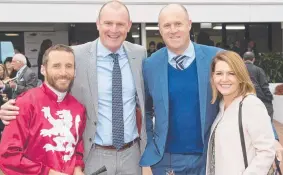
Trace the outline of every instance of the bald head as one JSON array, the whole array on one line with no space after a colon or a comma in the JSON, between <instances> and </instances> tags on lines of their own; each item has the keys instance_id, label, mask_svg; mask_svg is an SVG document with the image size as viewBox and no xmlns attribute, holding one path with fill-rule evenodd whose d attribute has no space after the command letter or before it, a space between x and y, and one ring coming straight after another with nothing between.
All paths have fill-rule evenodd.
<instances>
[{"instance_id":1,"label":"bald head","mask_svg":"<svg viewBox=\"0 0 283 175\"><path fill-rule=\"evenodd\" d=\"M132 23L131 23L128 9L127 8L124 4L118 1L110 1L103 5L100 11L99 16L96 23L98 31L99 31L99 37L102 44L108 49L112 52L116 52L121 46L125 40L127 36L127 33L130 31Z\"/></svg>"},{"instance_id":2,"label":"bald head","mask_svg":"<svg viewBox=\"0 0 283 175\"><path fill-rule=\"evenodd\" d=\"M185 7L181 5L177 4L170 4L166 6L160 11L158 22L159 28L159 30L161 35L168 49L172 52L178 55L183 54L184 51L188 48L190 41L190 37L191 21L189 18L189 16Z\"/></svg>"},{"instance_id":3,"label":"bald head","mask_svg":"<svg viewBox=\"0 0 283 175\"><path fill-rule=\"evenodd\" d=\"M254 53L250 51L246 52L245 52L243 56L243 59L246 61L250 60L248 61L254 61L255 57Z\"/></svg>"},{"instance_id":4,"label":"bald head","mask_svg":"<svg viewBox=\"0 0 283 175\"><path fill-rule=\"evenodd\" d=\"M161 10L159 14L159 18L158 18L160 22L160 18L164 16L166 16L171 13L180 12L182 12L187 18L189 21L189 17L187 9L182 5L180 4L169 4L167 5L161 9Z\"/></svg>"},{"instance_id":5,"label":"bald head","mask_svg":"<svg viewBox=\"0 0 283 175\"><path fill-rule=\"evenodd\" d=\"M112 9L113 10L125 10L128 15L128 19L130 20L130 16L128 8L121 2L116 0L111 0L113 1L110 1L104 4L103 5L100 10L99 13L98 19L100 19L103 14L104 10L108 8Z\"/></svg>"}]
</instances>

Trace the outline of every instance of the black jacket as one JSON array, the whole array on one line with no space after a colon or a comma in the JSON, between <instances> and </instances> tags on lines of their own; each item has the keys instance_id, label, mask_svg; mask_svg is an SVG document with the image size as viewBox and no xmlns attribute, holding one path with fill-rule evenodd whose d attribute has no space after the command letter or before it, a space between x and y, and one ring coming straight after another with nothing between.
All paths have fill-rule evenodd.
<instances>
[{"instance_id":1,"label":"black jacket","mask_svg":"<svg viewBox=\"0 0 283 175\"><path fill-rule=\"evenodd\" d=\"M251 79L255 87L257 95L257 97L261 99L263 103L272 103L273 97L272 93L271 93L269 88L269 84L267 80L267 78L263 69L259 67L254 65L254 64L250 62L246 62L246 66L249 73Z\"/></svg>"}]
</instances>

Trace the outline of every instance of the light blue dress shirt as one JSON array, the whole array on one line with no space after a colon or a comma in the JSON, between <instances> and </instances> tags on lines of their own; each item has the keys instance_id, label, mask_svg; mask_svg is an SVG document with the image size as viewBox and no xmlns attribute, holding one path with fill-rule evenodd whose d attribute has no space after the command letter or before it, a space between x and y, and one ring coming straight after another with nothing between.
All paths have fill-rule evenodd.
<instances>
[{"instance_id":1,"label":"light blue dress shirt","mask_svg":"<svg viewBox=\"0 0 283 175\"><path fill-rule=\"evenodd\" d=\"M195 51L193 43L190 40L190 43L188 47L184 52L185 53L181 54L187 56L184 58L183 65L185 69L194 61L195 57ZM173 58L177 56L179 56L172 52L168 49L167 48L168 52L168 62L172 67L176 68L176 62Z\"/></svg>"},{"instance_id":2,"label":"light blue dress shirt","mask_svg":"<svg viewBox=\"0 0 283 175\"><path fill-rule=\"evenodd\" d=\"M109 54L113 53L102 45L101 41L98 40L97 47L97 69L98 91L98 117L97 128L94 142L99 145L107 146L112 145L112 82L113 58ZM132 141L138 137L138 132L136 124L136 89L133 77L126 53L122 45L116 53L119 54L119 63L121 70L122 79L123 101L123 108L124 130L124 142L127 143Z\"/></svg>"}]
</instances>

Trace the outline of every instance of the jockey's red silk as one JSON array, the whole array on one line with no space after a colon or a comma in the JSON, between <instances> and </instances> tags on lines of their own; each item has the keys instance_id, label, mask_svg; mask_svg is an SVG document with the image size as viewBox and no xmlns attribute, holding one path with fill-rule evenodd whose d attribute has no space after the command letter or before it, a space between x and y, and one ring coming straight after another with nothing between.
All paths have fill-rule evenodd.
<instances>
[{"instance_id":1,"label":"jockey's red silk","mask_svg":"<svg viewBox=\"0 0 283 175\"><path fill-rule=\"evenodd\" d=\"M42 86L29 90L18 97L16 101L16 105L19 106L20 110L16 120L11 121L9 125L5 127L0 145L0 168L5 175L48 175L50 169L72 175L75 167L78 166L84 167L83 158L83 146L82 135L84 131L86 119L85 114L85 108L74 97L69 94L67 94L62 102L57 102L57 95L44 84Z\"/></svg>"}]
</instances>

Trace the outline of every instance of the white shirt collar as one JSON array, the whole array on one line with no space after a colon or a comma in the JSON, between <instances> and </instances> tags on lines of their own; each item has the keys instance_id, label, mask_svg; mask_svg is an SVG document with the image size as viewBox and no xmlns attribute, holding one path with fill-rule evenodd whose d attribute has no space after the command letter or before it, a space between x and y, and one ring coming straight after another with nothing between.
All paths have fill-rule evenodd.
<instances>
[{"instance_id":1,"label":"white shirt collar","mask_svg":"<svg viewBox=\"0 0 283 175\"><path fill-rule=\"evenodd\" d=\"M44 84L46 84L49 89L50 87L50 90L54 92L57 96L57 102L62 102L64 99L67 93L68 92L63 92L63 93L58 91L58 90L55 89L47 83Z\"/></svg>"},{"instance_id":2,"label":"white shirt collar","mask_svg":"<svg viewBox=\"0 0 283 175\"><path fill-rule=\"evenodd\" d=\"M186 49L182 55L184 55L188 57L189 58L193 58L194 60L195 56L195 51L194 47L193 42L190 41L188 48ZM168 49L167 48L168 52L168 61L171 62L174 57L178 56L178 55L174 53Z\"/></svg>"},{"instance_id":3,"label":"white shirt collar","mask_svg":"<svg viewBox=\"0 0 283 175\"><path fill-rule=\"evenodd\" d=\"M109 54L113 53L101 43L100 39L98 39L97 46L97 56L105 57L109 56ZM121 46L115 53L119 54L119 56L122 56L124 54L124 50L123 43Z\"/></svg>"},{"instance_id":4,"label":"white shirt collar","mask_svg":"<svg viewBox=\"0 0 283 175\"><path fill-rule=\"evenodd\" d=\"M16 75L18 77L27 66L28 65L25 65L19 69Z\"/></svg>"}]
</instances>

